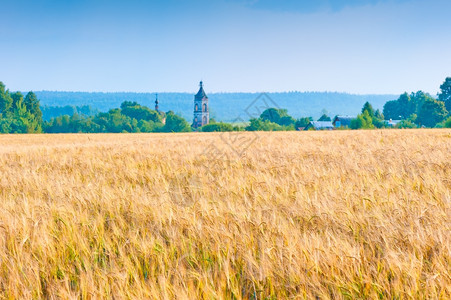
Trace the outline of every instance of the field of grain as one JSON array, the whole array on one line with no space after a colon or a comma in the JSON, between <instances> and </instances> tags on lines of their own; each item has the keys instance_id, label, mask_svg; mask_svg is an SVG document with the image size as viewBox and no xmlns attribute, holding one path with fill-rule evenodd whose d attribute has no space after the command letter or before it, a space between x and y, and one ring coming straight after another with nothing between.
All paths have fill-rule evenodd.
<instances>
[{"instance_id":1,"label":"field of grain","mask_svg":"<svg viewBox=\"0 0 451 300\"><path fill-rule=\"evenodd\" d=\"M0 135L0 298L65 298L244 299L354 299L358 298L425 299L450 299L451 292L451 130L387 130L377 131L298 132L221 134L217 133L161 134L51 135Z\"/></svg>"}]
</instances>

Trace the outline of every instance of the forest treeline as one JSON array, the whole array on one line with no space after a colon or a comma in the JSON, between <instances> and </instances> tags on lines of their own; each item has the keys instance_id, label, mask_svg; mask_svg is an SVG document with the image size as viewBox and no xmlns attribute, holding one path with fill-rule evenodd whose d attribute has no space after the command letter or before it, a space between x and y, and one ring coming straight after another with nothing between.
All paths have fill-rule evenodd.
<instances>
[{"instance_id":1,"label":"forest treeline","mask_svg":"<svg viewBox=\"0 0 451 300\"><path fill-rule=\"evenodd\" d=\"M267 92L269 107L284 108L294 117L311 116L316 119L320 117L324 109L334 114L356 115L367 100L376 108L382 109L383 105L390 100L396 99L399 95L359 95L335 92L294 92ZM121 103L126 101L137 102L141 105L153 108L155 99L155 93L110 92L106 93L93 92L35 91L42 106L82 106L88 104L94 109L104 112L120 107ZM223 122L233 122L240 114L244 121L249 121L248 115L243 113L262 93L212 93L206 90L210 100L210 117ZM175 93L163 92L158 94L160 109L164 111L172 111L190 121L193 114L193 93ZM45 120L46 113L42 112Z\"/></svg>"},{"instance_id":2,"label":"forest treeline","mask_svg":"<svg viewBox=\"0 0 451 300\"><path fill-rule=\"evenodd\" d=\"M134 101L123 101L119 108L115 108L105 112L100 112L89 106L40 107L40 103L35 93L29 91L25 96L20 92L10 92L0 81L0 133L95 133L146 132L187 132L192 131L191 124L182 117L172 111L164 112L153 110ZM437 98L421 91L409 94L405 92L396 100L386 102L382 111L375 109L369 102L365 103L360 114L351 121L349 129L367 129L388 127L386 120L400 120L395 127L399 128L438 127L451 127L451 76L440 87L440 92ZM247 123L231 123L217 122L213 119L206 125L197 130L205 132L222 131L281 131L294 130L305 127L314 119L310 117L292 118L286 109L268 107L258 118L251 118ZM332 121L330 116L324 114L317 120L322 121Z\"/></svg>"}]
</instances>

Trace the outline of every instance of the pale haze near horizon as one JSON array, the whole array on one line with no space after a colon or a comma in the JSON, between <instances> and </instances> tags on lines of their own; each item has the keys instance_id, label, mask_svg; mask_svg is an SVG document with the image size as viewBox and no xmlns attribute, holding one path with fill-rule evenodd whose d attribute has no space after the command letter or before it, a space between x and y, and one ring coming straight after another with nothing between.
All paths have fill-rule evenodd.
<instances>
[{"instance_id":1,"label":"pale haze near horizon","mask_svg":"<svg viewBox=\"0 0 451 300\"><path fill-rule=\"evenodd\" d=\"M207 92L312 91L333 91L363 94L393 94L422 90L435 95L444 79L451 74L451 25L449 21L450 1L392 0L339 1L325 0L314 2L286 0L282 1L257 0L189 1L178 0L160 1L114 1L96 0L64 1L46 0L40 1L6 0L2 2L3 12L0 21L0 58L0 80L11 90L44 90L106 92L194 92L200 80L204 81Z\"/></svg>"}]
</instances>

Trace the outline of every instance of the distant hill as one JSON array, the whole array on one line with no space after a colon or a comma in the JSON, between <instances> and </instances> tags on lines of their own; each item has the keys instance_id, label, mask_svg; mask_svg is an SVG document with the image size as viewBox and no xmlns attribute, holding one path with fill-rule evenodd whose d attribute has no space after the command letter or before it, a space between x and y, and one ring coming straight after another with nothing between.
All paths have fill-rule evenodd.
<instances>
[{"instance_id":1,"label":"distant hill","mask_svg":"<svg viewBox=\"0 0 451 300\"><path fill-rule=\"evenodd\" d=\"M359 95L331 92L283 92L281 93L267 93L266 101L268 106L287 109L290 115L296 118L304 116L311 116L317 119L325 109L331 117L338 114L345 115L357 115L366 101L370 102L374 107L382 110L383 106L387 101L397 99L399 95ZM123 101L135 101L143 105L154 108L155 93L102 93L41 91L36 93L41 102L41 106L80 106L89 105L93 108L103 111L119 107ZM265 107L261 98L254 102L260 95L259 93L209 93L210 115L218 121L230 122L240 117L244 120L250 119L245 110L250 106L252 107L246 111L257 111ZM160 109L164 111L172 110L188 120L192 119L194 93L158 93ZM253 106L259 106L258 110Z\"/></svg>"}]
</instances>

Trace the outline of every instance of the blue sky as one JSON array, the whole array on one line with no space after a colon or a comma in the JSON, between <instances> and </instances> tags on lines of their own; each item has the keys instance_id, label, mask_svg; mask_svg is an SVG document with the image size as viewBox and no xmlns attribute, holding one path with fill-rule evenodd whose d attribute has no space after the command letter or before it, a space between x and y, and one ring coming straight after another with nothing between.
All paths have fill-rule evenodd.
<instances>
[{"instance_id":1,"label":"blue sky","mask_svg":"<svg viewBox=\"0 0 451 300\"><path fill-rule=\"evenodd\" d=\"M446 77L451 75L451 23L449 19L451 0L354 0L344 1L324 0L310 1L280 0L178 0L156 1L134 0L65 0L0 0L2 11L0 21L0 79L12 90L129 91L139 92L196 91L199 79L204 81L208 92L301 91L335 91L364 94L370 93L381 94L420 90L435 94Z\"/></svg>"}]
</instances>

